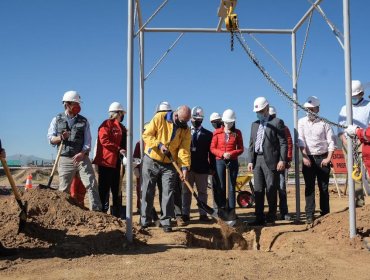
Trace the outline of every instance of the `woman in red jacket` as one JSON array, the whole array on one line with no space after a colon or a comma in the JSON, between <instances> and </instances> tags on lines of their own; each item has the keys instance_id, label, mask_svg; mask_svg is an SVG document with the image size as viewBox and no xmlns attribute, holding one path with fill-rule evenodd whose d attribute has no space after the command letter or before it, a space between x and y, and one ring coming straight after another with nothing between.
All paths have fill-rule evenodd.
<instances>
[{"instance_id":1,"label":"woman in red jacket","mask_svg":"<svg viewBox=\"0 0 370 280\"><path fill-rule=\"evenodd\" d=\"M235 188L239 167L238 160L238 156L242 154L244 150L242 134L241 131L235 128L235 119L236 121L235 113L230 109L226 109L223 114L222 119L224 125L214 131L210 149L216 158L216 169L220 182L219 189L215 190L218 196L221 205L216 205L220 208L224 208L226 205L226 179L228 179L229 183L228 204L231 209L235 208ZM230 171L230 178L226 178L226 164L228 164Z\"/></svg>"},{"instance_id":2,"label":"woman in red jacket","mask_svg":"<svg viewBox=\"0 0 370 280\"><path fill-rule=\"evenodd\" d=\"M100 126L98 130L98 137L96 153L93 163L97 165L99 177L98 181L100 198L102 203L102 211L106 213L109 207L109 191L112 191L113 203L113 214L119 217L119 208L122 202L122 198L119 196L119 192L120 164L121 166L120 154L124 155L126 151L126 136L127 132L125 127L120 123L123 121L125 112L119 102L113 102L109 108L109 119L105 120Z\"/></svg>"}]
</instances>

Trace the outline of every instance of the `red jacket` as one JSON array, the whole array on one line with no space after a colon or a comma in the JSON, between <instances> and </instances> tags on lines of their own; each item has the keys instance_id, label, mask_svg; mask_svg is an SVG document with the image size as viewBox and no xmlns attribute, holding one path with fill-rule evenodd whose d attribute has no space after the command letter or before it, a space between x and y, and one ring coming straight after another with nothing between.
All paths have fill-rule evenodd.
<instances>
[{"instance_id":1,"label":"red jacket","mask_svg":"<svg viewBox=\"0 0 370 280\"><path fill-rule=\"evenodd\" d=\"M231 155L230 159L234 160L238 159L236 158L243 153L244 149L243 141L241 131L237 129L229 135L230 138L228 142L224 141L226 136L224 131L224 127L222 127L217 129L213 132L213 136L210 149L215 156L216 160L223 159L223 154L226 152L230 153Z\"/></svg>"},{"instance_id":2,"label":"red jacket","mask_svg":"<svg viewBox=\"0 0 370 280\"><path fill-rule=\"evenodd\" d=\"M290 162L292 161L293 151L293 143L292 139L291 134L288 127L286 125L285 128L285 134L287 141L287 148L288 146L287 155L287 161Z\"/></svg>"},{"instance_id":3,"label":"red jacket","mask_svg":"<svg viewBox=\"0 0 370 280\"><path fill-rule=\"evenodd\" d=\"M96 153L93 163L98 165L107 167L116 168L120 149L126 149L126 129L118 120L114 119L106 119L100 126L98 130L98 137Z\"/></svg>"}]
</instances>

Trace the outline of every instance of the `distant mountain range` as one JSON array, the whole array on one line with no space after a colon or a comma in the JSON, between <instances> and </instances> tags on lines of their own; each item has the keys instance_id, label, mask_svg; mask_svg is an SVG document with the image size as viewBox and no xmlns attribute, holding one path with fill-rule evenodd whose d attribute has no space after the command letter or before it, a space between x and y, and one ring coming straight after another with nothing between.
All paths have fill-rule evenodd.
<instances>
[{"instance_id":1,"label":"distant mountain range","mask_svg":"<svg viewBox=\"0 0 370 280\"><path fill-rule=\"evenodd\" d=\"M45 159L32 155L14 154L16 155L12 155L8 156L7 154L7 160L16 162L20 162L20 165L25 166L32 164L35 165L40 165L48 163L52 163L50 159Z\"/></svg>"}]
</instances>

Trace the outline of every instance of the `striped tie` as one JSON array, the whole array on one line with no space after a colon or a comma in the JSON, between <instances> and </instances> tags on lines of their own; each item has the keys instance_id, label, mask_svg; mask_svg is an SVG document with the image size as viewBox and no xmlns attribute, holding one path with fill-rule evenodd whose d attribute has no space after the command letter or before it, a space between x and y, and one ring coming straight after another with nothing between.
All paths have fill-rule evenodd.
<instances>
[{"instance_id":1,"label":"striped tie","mask_svg":"<svg viewBox=\"0 0 370 280\"><path fill-rule=\"evenodd\" d=\"M261 121L257 132L257 134L255 144L255 151L256 153L261 152L263 152L262 149L261 145L262 143L264 131L264 127L262 122Z\"/></svg>"}]
</instances>

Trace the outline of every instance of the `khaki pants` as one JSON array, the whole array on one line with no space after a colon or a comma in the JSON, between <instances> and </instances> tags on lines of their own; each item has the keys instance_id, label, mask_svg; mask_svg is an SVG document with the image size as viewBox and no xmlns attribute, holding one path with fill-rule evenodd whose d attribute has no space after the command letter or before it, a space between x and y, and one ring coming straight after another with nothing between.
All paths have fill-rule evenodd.
<instances>
[{"instance_id":1,"label":"khaki pants","mask_svg":"<svg viewBox=\"0 0 370 280\"><path fill-rule=\"evenodd\" d=\"M82 161L75 166L71 157L61 156L59 162L58 166L59 180L59 190L65 192L69 193L72 180L77 172L79 173L81 180L87 191L88 197L89 197L90 207L91 210L96 210L101 211L102 207L101 202L99 197L98 186L92 166L91 162L88 156L85 156Z\"/></svg>"}]
</instances>

